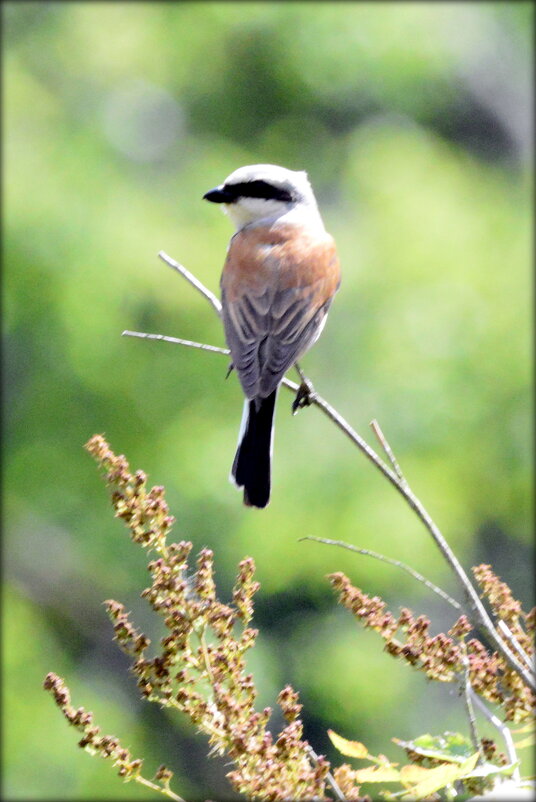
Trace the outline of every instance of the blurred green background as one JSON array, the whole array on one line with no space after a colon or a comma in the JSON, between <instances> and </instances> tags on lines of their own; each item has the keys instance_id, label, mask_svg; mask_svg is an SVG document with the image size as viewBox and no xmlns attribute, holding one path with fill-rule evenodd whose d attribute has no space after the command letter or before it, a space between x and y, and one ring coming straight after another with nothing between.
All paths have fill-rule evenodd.
<instances>
[{"instance_id":1,"label":"blurred green background","mask_svg":"<svg viewBox=\"0 0 536 802\"><path fill-rule=\"evenodd\" d=\"M206 741L188 724L140 700L125 657L117 650L101 601L121 600L149 635L155 623L139 594L147 582L144 554L130 543L109 505L106 490L82 444L99 431L155 484L164 484L176 523L172 536L214 549L219 591L228 600L238 562L248 554L255 559L261 586L254 623L262 632L249 662L259 689L259 706L274 705L278 690L289 681L302 695L306 736L317 751L335 757L325 733L329 727L395 759L404 758L390 738L468 728L456 688L431 684L384 654L379 637L364 631L337 605L324 575L342 569L366 592L383 595L395 613L404 605L432 616L434 632L451 626L451 612L423 587L395 568L333 548L298 540L303 534L339 538L408 563L455 595L457 590L432 541L390 486L320 413L312 409L290 416L291 395L283 390L278 402L272 503L262 512L246 509L228 479L243 402L236 376L225 382L226 359L162 343L120 338L124 328L154 332L224 345L220 323L204 300L156 257L163 248L216 292L231 225L219 211L200 198L241 164L271 162L308 171L327 227L338 242L344 277L324 334L302 364L317 388L374 446L369 421L378 418L408 478L466 567L489 561L527 607L532 605L531 257L532 197L531 65L532 2L390 3L18 3L3 2L4 396L3 799L150 799L150 792L120 782L109 765L84 754L40 683L48 670L64 675L76 704L94 710L99 724L145 760L148 777L162 761L176 771L175 790L189 799L233 799L223 760L206 758Z\"/></svg>"}]
</instances>

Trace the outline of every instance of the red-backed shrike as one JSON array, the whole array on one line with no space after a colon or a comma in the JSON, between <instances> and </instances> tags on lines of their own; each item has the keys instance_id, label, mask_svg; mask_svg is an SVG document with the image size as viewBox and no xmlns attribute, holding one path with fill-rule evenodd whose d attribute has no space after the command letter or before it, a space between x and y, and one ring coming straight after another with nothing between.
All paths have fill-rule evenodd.
<instances>
[{"instance_id":1,"label":"red-backed shrike","mask_svg":"<svg viewBox=\"0 0 536 802\"><path fill-rule=\"evenodd\" d=\"M277 391L285 373L318 338L326 321L326 315L340 282L340 267L333 238L326 232L306 173L293 171L274 165L262 164L238 168L220 185L203 195L207 201L221 203L237 229L230 242L221 279L223 321L227 343L246 399L236 455L232 467L231 478L237 486L244 488L244 504L262 508L269 503L274 410Z\"/></svg>"}]
</instances>

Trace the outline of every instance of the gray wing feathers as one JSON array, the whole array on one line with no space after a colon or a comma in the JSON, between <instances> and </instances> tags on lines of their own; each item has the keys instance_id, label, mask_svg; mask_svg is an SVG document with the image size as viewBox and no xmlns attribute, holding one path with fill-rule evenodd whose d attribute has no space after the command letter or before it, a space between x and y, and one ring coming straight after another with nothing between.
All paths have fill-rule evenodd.
<instances>
[{"instance_id":1,"label":"gray wing feathers","mask_svg":"<svg viewBox=\"0 0 536 802\"><path fill-rule=\"evenodd\" d=\"M315 312L310 312L310 295L303 295L303 291L294 289L272 293L265 291L261 296L244 295L236 303L223 303L223 319L227 342L231 351L234 365L247 398L266 397L277 387L287 370L314 341L320 332L329 307L330 301Z\"/></svg>"}]
</instances>

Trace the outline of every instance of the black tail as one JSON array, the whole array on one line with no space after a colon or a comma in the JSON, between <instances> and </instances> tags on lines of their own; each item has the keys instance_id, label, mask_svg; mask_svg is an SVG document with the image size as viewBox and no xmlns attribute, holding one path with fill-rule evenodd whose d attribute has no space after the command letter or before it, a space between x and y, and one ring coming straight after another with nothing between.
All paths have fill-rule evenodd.
<instances>
[{"instance_id":1,"label":"black tail","mask_svg":"<svg viewBox=\"0 0 536 802\"><path fill-rule=\"evenodd\" d=\"M256 399L249 401L248 416L243 435L238 447L232 467L232 475L238 487L244 487L244 505L263 508L268 504L270 496L271 478L271 452L273 419L277 389L271 395L264 399Z\"/></svg>"}]
</instances>

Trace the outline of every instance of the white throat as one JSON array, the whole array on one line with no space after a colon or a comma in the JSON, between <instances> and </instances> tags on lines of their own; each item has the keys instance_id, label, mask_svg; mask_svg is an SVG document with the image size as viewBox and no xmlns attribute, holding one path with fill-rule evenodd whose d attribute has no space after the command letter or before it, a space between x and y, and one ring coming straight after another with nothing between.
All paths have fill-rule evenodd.
<instances>
[{"instance_id":1,"label":"white throat","mask_svg":"<svg viewBox=\"0 0 536 802\"><path fill-rule=\"evenodd\" d=\"M315 226L323 230L324 226L314 198L290 206L277 200L268 200L260 198L241 198L238 202L231 204L224 204L224 210L233 223L237 231L247 227L272 225L276 223Z\"/></svg>"}]
</instances>

